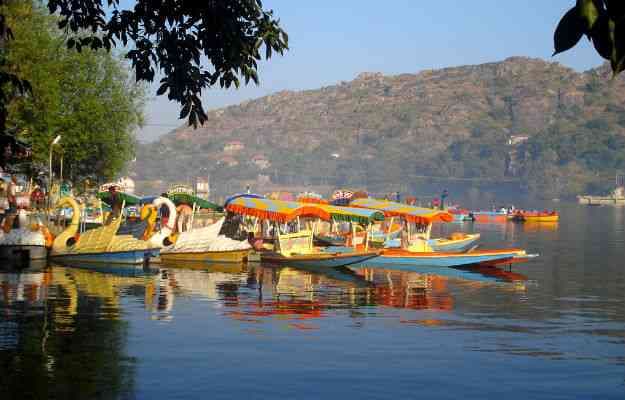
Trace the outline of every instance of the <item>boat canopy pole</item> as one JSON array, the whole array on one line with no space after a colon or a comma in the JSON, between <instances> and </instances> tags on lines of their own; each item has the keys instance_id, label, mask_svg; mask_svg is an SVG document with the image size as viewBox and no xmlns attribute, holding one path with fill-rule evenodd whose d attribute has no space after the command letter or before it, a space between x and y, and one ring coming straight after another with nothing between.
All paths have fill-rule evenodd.
<instances>
[{"instance_id":1,"label":"boat canopy pole","mask_svg":"<svg viewBox=\"0 0 625 400\"><path fill-rule=\"evenodd\" d=\"M390 220L389 225L387 231L386 239L384 240L388 241L390 238L391 233L393 224L394 222L394 216L392 216Z\"/></svg>"},{"instance_id":2,"label":"boat canopy pole","mask_svg":"<svg viewBox=\"0 0 625 400\"><path fill-rule=\"evenodd\" d=\"M189 226L189 230L192 230L193 228L195 214L196 208L196 202L194 202L192 208L192 213Z\"/></svg>"}]
</instances>

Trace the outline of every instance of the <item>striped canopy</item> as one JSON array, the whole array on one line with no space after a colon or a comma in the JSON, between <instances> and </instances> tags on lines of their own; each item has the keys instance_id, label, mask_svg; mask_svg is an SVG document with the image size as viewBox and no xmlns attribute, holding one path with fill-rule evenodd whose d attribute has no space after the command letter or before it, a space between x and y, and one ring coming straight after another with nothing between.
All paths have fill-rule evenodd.
<instances>
[{"instance_id":1,"label":"striped canopy","mask_svg":"<svg viewBox=\"0 0 625 400\"><path fill-rule=\"evenodd\" d=\"M440 210L417 207L395 202L384 200L380 200L368 198L364 199L356 199L351 201L350 206L355 207L379 210L383 212L386 217L392 217L396 216L405 218L408 222L424 223L428 224L436 221L451 222L454 218L449 212Z\"/></svg>"},{"instance_id":2,"label":"striped canopy","mask_svg":"<svg viewBox=\"0 0 625 400\"><path fill-rule=\"evenodd\" d=\"M237 214L257 217L264 220L268 220L280 222L288 222L300 216L316 217L326 220L330 220L331 216L329 212L323 209L316 204L310 204L259 198L242 196L229 200L225 206L226 210Z\"/></svg>"},{"instance_id":3,"label":"striped canopy","mask_svg":"<svg viewBox=\"0 0 625 400\"><path fill-rule=\"evenodd\" d=\"M333 220L337 221L352 222L366 225L375 221L380 221L384 220L384 213L374 209L336 206L324 204L317 204L317 206L328 212Z\"/></svg>"}]
</instances>

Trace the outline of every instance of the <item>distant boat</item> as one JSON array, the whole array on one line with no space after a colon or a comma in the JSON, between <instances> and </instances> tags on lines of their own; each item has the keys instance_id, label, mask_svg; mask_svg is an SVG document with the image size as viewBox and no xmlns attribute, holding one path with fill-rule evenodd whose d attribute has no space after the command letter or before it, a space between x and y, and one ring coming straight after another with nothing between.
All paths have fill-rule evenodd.
<instances>
[{"instance_id":1,"label":"distant boat","mask_svg":"<svg viewBox=\"0 0 625 400\"><path fill-rule=\"evenodd\" d=\"M473 218L476 223L504 223L508 221L508 213L503 211L473 211L469 214L473 216Z\"/></svg>"},{"instance_id":2,"label":"distant boat","mask_svg":"<svg viewBox=\"0 0 625 400\"><path fill-rule=\"evenodd\" d=\"M516 222L541 222L550 223L559 221L559 213L556 211L516 211L512 216L512 220Z\"/></svg>"}]
</instances>

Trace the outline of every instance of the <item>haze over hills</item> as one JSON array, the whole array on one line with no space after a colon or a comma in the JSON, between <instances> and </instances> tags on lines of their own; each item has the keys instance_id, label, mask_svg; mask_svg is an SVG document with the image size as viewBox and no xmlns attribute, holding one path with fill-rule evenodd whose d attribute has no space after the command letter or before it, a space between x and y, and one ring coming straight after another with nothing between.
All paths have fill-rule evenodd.
<instances>
[{"instance_id":1,"label":"haze over hills","mask_svg":"<svg viewBox=\"0 0 625 400\"><path fill-rule=\"evenodd\" d=\"M495 188L502 183L529 193L549 198L608 189L614 172L625 169L625 84L622 78L611 80L611 74L606 66L580 73L559 64L536 59L515 57L499 62L388 76L377 73L361 73L353 81L302 92L286 91L210 112L206 123L197 129L184 126L169 133L156 142L139 146L136 164L132 167L139 180L154 190L165 182L184 181L196 176L210 174L213 186L228 183L220 188L225 191L240 191L248 184L260 191L273 185L332 187L364 187L372 191L400 190L413 193L426 183L443 182L445 186Z\"/></svg>"}]
</instances>

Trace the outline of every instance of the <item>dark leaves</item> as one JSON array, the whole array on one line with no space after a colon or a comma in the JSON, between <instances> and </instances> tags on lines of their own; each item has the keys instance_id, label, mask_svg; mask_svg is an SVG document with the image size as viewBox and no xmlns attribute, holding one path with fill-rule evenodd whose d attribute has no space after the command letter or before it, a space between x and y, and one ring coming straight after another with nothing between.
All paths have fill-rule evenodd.
<instances>
[{"instance_id":1,"label":"dark leaves","mask_svg":"<svg viewBox=\"0 0 625 400\"><path fill-rule=\"evenodd\" d=\"M576 45L583 34L587 35L592 42L595 49L600 56L610 61L614 76L625 70L625 1L619 0L576 0L576 5L564 15L557 27L554 36L555 54L568 50Z\"/></svg>"},{"instance_id":2,"label":"dark leaves","mask_svg":"<svg viewBox=\"0 0 625 400\"><path fill-rule=\"evenodd\" d=\"M600 56L607 60L611 59L613 47L610 33L609 22L609 18L605 15L601 15L596 21L594 25L590 34L591 40L596 50Z\"/></svg>"},{"instance_id":3,"label":"dark leaves","mask_svg":"<svg viewBox=\"0 0 625 400\"><path fill-rule=\"evenodd\" d=\"M573 7L563 16L556 29L554 36L554 49L555 47L554 55L569 50L577 44L585 32L584 22L580 17L577 7Z\"/></svg>"},{"instance_id":4,"label":"dark leaves","mask_svg":"<svg viewBox=\"0 0 625 400\"><path fill-rule=\"evenodd\" d=\"M181 118L188 118L190 124L203 123L206 119L201 100L202 90L218 84L223 88L240 87L240 81L258 83L257 62L262 59L261 53L268 60L274 53L283 54L288 48L288 36L280 27L272 12L263 10L260 0L228 0L200 2L136 0L134 9L120 9L118 0L109 0L105 3L112 9L106 21L102 0L48 0L49 11L60 15L59 26L76 34L66 42L69 47L79 50L83 47L112 49L119 40L125 47L128 43L134 47L126 55L135 70L137 80L152 81L157 71L164 77L158 90L157 95L167 94L169 99L181 104ZM209 67L202 66L208 61Z\"/></svg>"}]
</instances>

